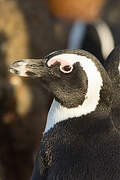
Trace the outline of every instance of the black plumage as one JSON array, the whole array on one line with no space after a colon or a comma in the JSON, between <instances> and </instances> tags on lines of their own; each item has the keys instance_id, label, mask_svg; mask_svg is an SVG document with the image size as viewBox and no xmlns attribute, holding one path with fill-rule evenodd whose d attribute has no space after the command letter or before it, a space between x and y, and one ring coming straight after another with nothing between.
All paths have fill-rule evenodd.
<instances>
[{"instance_id":1,"label":"black plumage","mask_svg":"<svg viewBox=\"0 0 120 180\"><path fill-rule=\"evenodd\" d=\"M120 129L120 45L118 46L112 51L108 57L105 62L105 67L112 81L114 88L114 97L112 112L112 116L113 122L115 126L119 131Z\"/></svg>"},{"instance_id":2,"label":"black plumage","mask_svg":"<svg viewBox=\"0 0 120 180\"><path fill-rule=\"evenodd\" d=\"M84 180L86 179L91 180L119 180L120 178L120 136L116 132L109 124L109 119L107 123L107 119L99 123L98 122L85 131L80 126L80 119L74 119L77 127L80 128L74 128L72 120L71 120L58 124L45 135L41 143L41 146L36 159L34 172L33 175L32 180L37 180L37 176L39 180L43 179L48 180L79 180L77 179ZM83 118L81 121L85 119Z\"/></svg>"}]
</instances>

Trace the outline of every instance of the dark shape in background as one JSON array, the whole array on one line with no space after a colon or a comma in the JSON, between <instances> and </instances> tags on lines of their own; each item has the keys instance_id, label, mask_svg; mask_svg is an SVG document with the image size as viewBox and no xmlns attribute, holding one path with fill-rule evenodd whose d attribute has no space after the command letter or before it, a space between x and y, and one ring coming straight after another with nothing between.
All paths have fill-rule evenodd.
<instances>
[{"instance_id":1,"label":"dark shape in background","mask_svg":"<svg viewBox=\"0 0 120 180\"><path fill-rule=\"evenodd\" d=\"M112 34L112 37L114 41L114 45L116 46L120 44L120 25L119 21L120 17L120 2L119 0L113 1L115 0L108 0L108 2L105 7L104 6L103 13L101 15L101 20L102 20L106 23ZM88 24L86 30L86 34L83 41L82 47L83 49L88 51L92 53L100 60L102 60L101 61L103 65L106 58L104 58L101 47L101 43L97 32L95 28L94 23L92 24ZM107 37L107 34L106 35Z\"/></svg>"}]
</instances>

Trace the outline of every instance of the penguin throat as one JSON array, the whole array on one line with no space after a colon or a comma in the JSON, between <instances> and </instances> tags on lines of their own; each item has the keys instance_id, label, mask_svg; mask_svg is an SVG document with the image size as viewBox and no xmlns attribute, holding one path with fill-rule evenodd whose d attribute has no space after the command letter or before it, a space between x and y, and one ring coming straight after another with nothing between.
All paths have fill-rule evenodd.
<instances>
[{"instance_id":1,"label":"penguin throat","mask_svg":"<svg viewBox=\"0 0 120 180\"><path fill-rule=\"evenodd\" d=\"M84 116L91 113L91 112L95 111L99 103L100 99L100 93L103 85L103 81L101 75L96 66L92 60L87 58L83 56L80 57L83 57L76 62L79 62L85 72L87 76L88 82L88 87L87 92L85 96L85 99L82 104L77 106L79 107L69 108L63 106L58 102L54 99L48 114L46 128L45 127L45 132L47 132L50 128L54 127L55 124L63 121L68 119L80 117L84 115ZM75 58L77 59L78 57L79 56L75 55L74 60ZM77 58L75 57L77 56Z\"/></svg>"}]
</instances>

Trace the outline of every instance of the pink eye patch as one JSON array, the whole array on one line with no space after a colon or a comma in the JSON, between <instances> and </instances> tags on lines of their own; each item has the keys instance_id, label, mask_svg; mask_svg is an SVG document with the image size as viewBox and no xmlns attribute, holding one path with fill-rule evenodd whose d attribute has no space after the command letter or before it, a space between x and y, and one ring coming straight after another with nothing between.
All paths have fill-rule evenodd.
<instances>
[{"instance_id":1,"label":"pink eye patch","mask_svg":"<svg viewBox=\"0 0 120 180\"><path fill-rule=\"evenodd\" d=\"M55 58L51 59L47 62L47 64L49 67L55 63L58 62L60 63L60 70L65 73L70 73L72 71L73 67L72 63L69 62L69 61L62 59L53 59Z\"/></svg>"}]
</instances>

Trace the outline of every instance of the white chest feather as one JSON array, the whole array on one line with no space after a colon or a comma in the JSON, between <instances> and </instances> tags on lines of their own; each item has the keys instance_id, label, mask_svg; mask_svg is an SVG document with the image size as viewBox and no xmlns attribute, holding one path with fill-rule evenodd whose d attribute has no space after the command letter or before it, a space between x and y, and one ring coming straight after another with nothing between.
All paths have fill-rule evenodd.
<instances>
[{"instance_id":1,"label":"white chest feather","mask_svg":"<svg viewBox=\"0 0 120 180\"><path fill-rule=\"evenodd\" d=\"M103 85L103 83L101 75L93 61L84 56L80 56L73 54L64 54L56 56L57 57L62 58L66 58L71 60L72 64L76 63L74 62L79 62L86 74L88 79L88 87L87 92L85 96L85 99L82 105L77 106L79 107L72 108L68 108L64 107L54 99L48 114L47 122L46 126L45 131L46 132L57 123L67 119L69 118L80 117L83 115L85 115L95 111L100 99L100 91Z\"/></svg>"}]
</instances>

